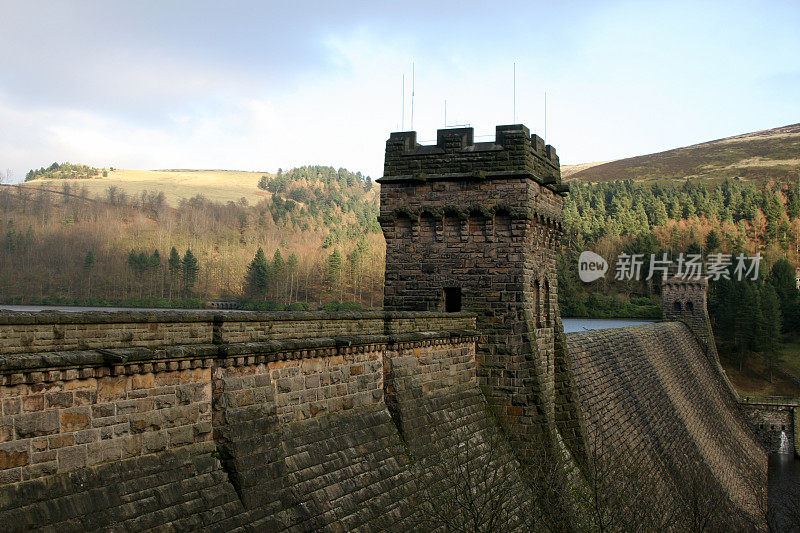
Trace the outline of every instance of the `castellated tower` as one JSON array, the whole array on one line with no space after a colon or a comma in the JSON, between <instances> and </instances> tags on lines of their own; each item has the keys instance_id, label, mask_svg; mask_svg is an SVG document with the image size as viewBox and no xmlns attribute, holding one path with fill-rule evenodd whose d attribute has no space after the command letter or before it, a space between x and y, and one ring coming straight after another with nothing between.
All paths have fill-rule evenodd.
<instances>
[{"instance_id":1,"label":"castellated tower","mask_svg":"<svg viewBox=\"0 0 800 533\"><path fill-rule=\"evenodd\" d=\"M662 286L663 318L668 321L680 321L685 323L693 333L706 353L718 365L718 355L707 309L707 301L708 281L706 277L695 279L679 277L671 277L664 281Z\"/></svg>"},{"instance_id":2,"label":"castellated tower","mask_svg":"<svg viewBox=\"0 0 800 533\"><path fill-rule=\"evenodd\" d=\"M461 310L476 312L482 336L478 348L478 379L512 439L529 440L546 428L554 429L556 354L554 337L562 332L557 302L556 252L562 235L563 197L569 188L561 184L559 160L554 149L522 125L497 126L495 142L473 143L473 128L438 129L436 145L423 146L416 143L416 132L392 133L386 144L384 176L378 180L381 185L381 207L380 220L387 243L384 310L404 310L456 312Z\"/></svg>"}]
</instances>

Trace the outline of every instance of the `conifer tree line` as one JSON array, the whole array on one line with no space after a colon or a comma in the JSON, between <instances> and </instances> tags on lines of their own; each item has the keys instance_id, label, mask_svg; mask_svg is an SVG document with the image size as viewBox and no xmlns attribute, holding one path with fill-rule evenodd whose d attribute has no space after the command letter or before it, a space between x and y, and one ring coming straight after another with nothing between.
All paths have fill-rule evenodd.
<instances>
[{"instance_id":1,"label":"conifer tree line","mask_svg":"<svg viewBox=\"0 0 800 533\"><path fill-rule=\"evenodd\" d=\"M162 259L160 252L156 249L150 255L145 251L130 250L126 262L130 272L131 292L137 292L140 298L144 296L166 298L193 296L195 286L200 268L199 261L190 249L187 249L182 257L175 247L172 247L166 261ZM90 259L94 260L93 250L88 250L84 265Z\"/></svg>"},{"instance_id":2,"label":"conifer tree line","mask_svg":"<svg viewBox=\"0 0 800 533\"><path fill-rule=\"evenodd\" d=\"M740 372L748 355L755 352L765 354L769 365L771 382L782 334L800 334L800 293L797 287L794 269L786 259L781 259L774 264L768 274L755 280L738 280L730 271L730 279L722 277L711 284L709 292L709 312L718 345L737 358Z\"/></svg>"},{"instance_id":3,"label":"conifer tree line","mask_svg":"<svg viewBox=\"0 0 800 533\"><path fill-rule=\"evenodd\" d=\"M25 181L31 181L37 179L82 179L98 177L102 173L103 176L107 176L108 171L104 169L100 169L80 164L74 164L67 162L61 164L54 162L48 168L42 167L39 170L33 169L26 173Z\"/></svg>"},{"instance_id":4,"label":"conifer tree line","mask_svg":"<svg viewBox=\"0 0 800 533\"><path fill-rule=\"evenodd\" d=\"M620 253L666 256L673 261L681 254L698 253L706 257L711 253L744 254L750 257L760 252L764 258L761 267L766 273L778 259L786 259L792 267L800 264L800 181L758 183L729 179L717 184L691 179L680 184L621 181L592 184L572 182L564 206L565 246L559 262L561 312L566 316L659 316L660 276L647 281L614 281L614 262ZM610 270L605 277L589 285L581 283L577 274L577 257L583 250L592 250L608 259ZM649 265L645 260L641 278L647 277Z\"/></svg>"},{"instance_id":5,"label":"conifer tree line","mask_svg":"<svg viewBox=\"0 0 800 533\"><path fill-rule=\"evenodd\" d=\"M737 280L731 263L728 279L712 280L709 289L709 313L721 353L735 355L740 367L753 352L764 354L772 369L781 339L800 331L800 306L796 283L796 269L800 252L800 181L756 183L726 180L718 184L688 181L681 184L639 183L624 181L595 184L571 183L570 195L565 200L565 247L559 259L559 299L563 316L627 317L660 318L661 274L656 272L648 281L650 254L676 261L681 254L701 254L704 260L714 253L763 257L757 279ZM590 284L581 283L577 274L578 255L584 250L591 250L605 257L609 263L609 270L604 278ZM615 263L620 253L642 254L644 258L639 280L615 280Z\"/></svg>"}]
</instances>

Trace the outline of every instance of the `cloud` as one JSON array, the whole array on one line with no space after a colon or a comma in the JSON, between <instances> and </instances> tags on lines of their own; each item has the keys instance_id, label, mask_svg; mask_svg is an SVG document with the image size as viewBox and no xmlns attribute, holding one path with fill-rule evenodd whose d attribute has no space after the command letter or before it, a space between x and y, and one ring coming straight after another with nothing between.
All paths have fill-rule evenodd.
<instances>
[{"instance_id":1,"label":"cloud","mask_svg":"<svg viewBox=\"0 0 800 533\"><path fill-rule=\"evenodd\" d=\"M544 91L548 102L547 140L557 147L563 163L618 158L797 121L800 102L787 96L797 77L788 66L800 52L800 36L788 30L800 22L798 11L776 3L773 10L710 2L689 11L689 4L664 6L625 2L515 3L494 11L477 2L435 4L411 1L401 6L378 3L139 2L123 4L92 1L51 4L34 1L4 5L0 36L0 167L21 178L28 169L63 160L124 168L191 167L272 170L305 164L342 166L380 177L384 143L390 131L411 127L411 62L416 68L414 127L422 140L430 140L444 123L445 99L448 125L470 123L478 136L493 136L495 125L516 120L544 134ZM516 119L513 112L512 65L516 62L517 87ZM405 119L401 110L402 74L406 74ZM747 48L738 47L739 35L747 35Z\"/></svg>"}]
</instances>

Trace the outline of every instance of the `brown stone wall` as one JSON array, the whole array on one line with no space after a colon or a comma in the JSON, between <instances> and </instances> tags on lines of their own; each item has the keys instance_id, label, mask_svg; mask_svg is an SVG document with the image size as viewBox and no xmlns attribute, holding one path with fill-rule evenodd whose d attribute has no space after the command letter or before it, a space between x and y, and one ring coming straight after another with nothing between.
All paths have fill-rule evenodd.
<instances>
[{"instance_id":1,"label":"brown stone wall","mask_svg":"<svg viewBox=\"0 0 800 533\"><path fill-rule=\"evenodd\" d=\"M92 372L61 373L56 380L33 382L0 387L1 414L0 419L0 483L11 483L165 450L211 439L211 359L126 366L122 370L105 367L87 369Z\"/></svg>"},{"instance_id":2,"label":"brown stone wall","mask_svg":"<svg viewBox=\"0 0 800 533\"><path fill-rule=\"evenodd\" d=\"M0 310L0 354L27 354L141 347L147 349L180 345L225 344L304 338L327 338L351 335L377 335L474 328L474 316L467 313L424 313L347 312L337 313L305 312L274 312L270 313L193 311L101 312L55 312L21 313Z\"/></svg>"},{"instance_id":3,"label":"brown stone wall","mask_svg":"<svg viewBox=\"0 0 800 533\"><path fill-rule=\"evenodd\" d=\"M798 438L796 424L797 413L800 409L797 405L760 403L742 403L741 407L755 433L766 450L770 453L776 453L780 451L781 433L785 433L790 443L791 453L795 453Z\"/></svg>"},{"instance_id":4,"label":"brown stone wall","mask_svg":"<svg viewBox=\"0 0 800 533\"><path fill-rule=\"evenodd\" d=\"M416 143L416 131L392 133L387 143L383 180L413 177L433 178L456 174L470 174L483 177L524 172L537 177L547 183L557 184L561 182L559 160L554 148L549 145L545 146L541 138L531 134L523 125L509 125L496 127L496 138L494 142L474 143L473 128L443 129L437 131L437 143L433 146L422 146ZM526 135L522 137L517 133L523 130Z\"/></svg>"},{"instance_id":5,"label":"brown stone wall","mask_svg":"<svg viewBox=\"0 0 800 533\"><path fill-rule=\"evenodd\" d=\"M382 529L409 519L417 510L409 503L416 489L414 464L385 400L397 394L383 377L393 369L387 358L415 362L414 375L425 383L405 405L425 400L429 406L414 413L439 409L452 426L464 427L452 444L476 437L467 428L482 419L482 435L491 430L491 420L475 380L475 318L467 314L384 314L386 324L375 325L376 315L367 313L360 321L354 316L342 317L341 324L322 316L227 316L229 323L244 322L261 331L278 322L277 332L291 322L298 335L324 331L348 333L339 336L271 338L240 343L223 342L219 320L212 320L215 344L5 354L0 365L0 520L8 530L54 528L65 532L112 528L139 530L154 528L232 530L242 526L273 531L305 531L311 529ZM79 315L61 319L81 323Z\"/></svg>"},{"instance_id":6,"label":"brown stone wall","mask_svg":"<svg viewBox=\"0 0 800 533\"><path fill-rule=\"evenodd\" d=\"M709 357L718 362L718 356L707 308L708 279L704 278L695 280L673 277L664 281L662 288L663 312L664 319L670 321L680 321L686 324L694 334Z\"/></svg>"},{"instance_id":7,"label":"brown stone wall","mask_svg":"<svg viewBox=\"0 0 800 533\"><path fill-rule=\"evenodd\" d=\"M599 453L626 457L640 469L644 483L642 490L668 498L678 494L687 483L700 480L711 495L715 492L737 509L744 509L757 521L761 496L765 495L767 469L766 454L748 425L718 366L708 358L690 330L683 323L659 323L645 326L570 334L566 336L576 391L585 421L590 445L600 445Z\"/></svg>"},{"instance_id":8,"label":"brown stone wall","mask_svg":"<svg viewBox=\"0 0 800 533\"><path fill-rule=\"evenodd\" d=\"M383 313L368 313L359 319L354 313L336 320L326 315L287 316L241 315L227 316L224 322L208 314L197 322L182 322L207 327L211 341L211 326L217 343L165 347L156 341L153 348L115 348L120 341L105 335L105 329L97 327L101 317L89 314L60 315L57 325L99 332L101 350L16 353L18 346L7 342L3 347L7 352L0 361L0 483L12 483L212 440L212 422L224 427L228 407L240 409L253 405L271 404L277 424L285 424L384 402L384 354L405 354L420 360L432 381L440 382L442 387L455 382L474 380L475 331L461 329L463 326L474 328L474 317L467 314L388 314L384 326ZM130 325L118 320L99 325L114 329ZM231 334L224 326L231 325L247 335ZM31 321L24 317L7 317L6 322ZM145 323L142 329L149 330L150 324L166 330L160 322ZM228 339L248 339L243 343L220 342ZM46 324L27 324L28 327L44 329ZM285 338L292 330L298 338Z\"/></svg>"},{"instance_id":9,"label":"brown stone wall","mask_svg":"<svg viewBox=\"0 0 800 533\"><path fill-rule=\"evenodd\" d=\"M149 348L180 344L199 344L212 342L213 320L209 313L140 312L120 313L97 312L93 313L17 313L0 311L0 353L30 353L56 351L87 350L100 348L145 347Z\"/></svg>"}]
</instances>

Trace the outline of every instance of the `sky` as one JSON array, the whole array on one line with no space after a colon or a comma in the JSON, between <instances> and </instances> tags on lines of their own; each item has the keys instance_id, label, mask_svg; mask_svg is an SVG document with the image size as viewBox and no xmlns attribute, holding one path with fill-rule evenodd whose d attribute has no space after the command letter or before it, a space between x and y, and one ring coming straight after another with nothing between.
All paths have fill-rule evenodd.
<instances>
[{"instance_id":1,"label":"sky","mask_svg":"<svg viewBox=\"0 0 800 533\"><path fill-rule=\"evenodd\" d=\"M18 182L29 169L64 161L107 167L142 169L187 168L275 171L305 164L330 165L381 177L385 141L391 131L411 130L412 64L414 84L413 126L420 141L434 141L437 127L473 125L477 141L490 141L498 124L523 123L554 145L563 164L612 160L800 122L800 1L746 2L549 1L459 2L334 2L74 1L0 0L0 174Z\"/></svg>"}]
</instances>

